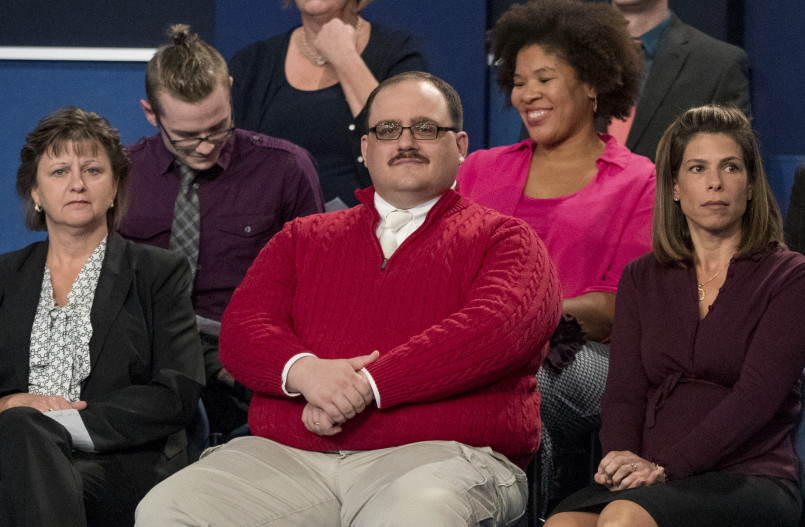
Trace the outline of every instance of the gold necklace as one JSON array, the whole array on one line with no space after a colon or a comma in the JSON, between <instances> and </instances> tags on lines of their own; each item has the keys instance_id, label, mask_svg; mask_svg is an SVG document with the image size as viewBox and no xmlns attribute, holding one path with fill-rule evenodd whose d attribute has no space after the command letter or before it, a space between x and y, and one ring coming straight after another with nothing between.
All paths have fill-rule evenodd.
<instances>
[{"instance_id":1,"label":"gold necklace","mask_svg":"<svg viewBox=\"0 0 805 527\"><path fill-rule=\"evenodd\" d=\"M320 67L322 67L328 63L327 59L317 52L309 42L307 38L307 32L303 24L301 28L301 36L300 34L301 47L303 52L311 62ZM362 19L359 15L356 22L353 26L353 28L356 34L359 32L362 26Z\"/></svg>"},{"instance_id":2,"label":"gold necklace","mask_svg":"<svg viewBox=\"0 0 805 527\"><path fill-rule=\"evenodd\" d=\"M699 302L705 299L706 294L703 288L703 286L708 284L712 281L719 275L721 271L729 265L731 258L710 278L702 283L697 283L698 297Z\"/></svg>"}]
</instances>

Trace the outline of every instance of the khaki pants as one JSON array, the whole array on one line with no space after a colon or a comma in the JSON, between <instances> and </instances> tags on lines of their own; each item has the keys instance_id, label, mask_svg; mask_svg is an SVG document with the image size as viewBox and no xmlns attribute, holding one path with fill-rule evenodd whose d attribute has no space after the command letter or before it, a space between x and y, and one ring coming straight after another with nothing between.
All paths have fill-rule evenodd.
<instances>
[{"instance_id":1,"label":"khaki pants","mask_svg":"<svg viewBox=\"0 0 805 527\"><path fill-rule=\"evenodd\" d=\"M523 515L527 498L527 484L523 471L489 448L477 448L450 441L432 441L370 451L312 452L291 448L259 437L243 437L204 452L200 461L172 476L154 488L137 507L137 525L150 527L168 525L225 527L238 526L372 526L503 526L512 524Z\"/></svg>"}]
</instances>

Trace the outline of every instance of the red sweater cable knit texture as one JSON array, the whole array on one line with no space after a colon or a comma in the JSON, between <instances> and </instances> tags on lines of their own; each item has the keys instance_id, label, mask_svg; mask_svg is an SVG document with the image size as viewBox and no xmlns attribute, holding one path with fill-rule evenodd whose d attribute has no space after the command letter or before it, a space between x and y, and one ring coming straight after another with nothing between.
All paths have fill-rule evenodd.
<instances>
[{"instance_id":1,"label":"red sweater cable knit texture","mask_svg":"<svg viewBox=\"0 0 805 527\"><path fill-rule=\"evenodd\" d=\"M313 451L370 450L429 440L453 440L473 446L489 446L523 468L537 447L540 430L539 403L535 374L545 355L548 338L557 325L561 307L561 293L558 279L547 251L528 224L465 200L449 190L430 211L423 225L399 246L386 264L376 234L379 217L373 205L373 188L356 192L362 204L349 210L298 218L287 224L262 250L231 299L222 321L220 356L226 368L242 383L254 390L249 420L252 433L292 447ZM288 397L281 390L281 373L290 357L308 351L323 359L346 358L370 353L377 348L381 357L367 367L377 385L381 407L372 406L345 423L341 433L323 438L306 430L301 420L304 397Z\"/></svg>"}]
</instances>

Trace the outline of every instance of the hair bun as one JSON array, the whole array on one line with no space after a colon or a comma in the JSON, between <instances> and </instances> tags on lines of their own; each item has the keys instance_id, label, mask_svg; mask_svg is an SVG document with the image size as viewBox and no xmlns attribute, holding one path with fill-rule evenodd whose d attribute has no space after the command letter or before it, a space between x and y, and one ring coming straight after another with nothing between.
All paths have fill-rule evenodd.
<instances>
[{"instance_id":1,"label":"hair bun","mask_svg":"<svg viewBox=\"0 0 805 527\"><path fill-rule=\"evenodd\" d=\"M191 35L189 25L185 24L175 24L170 27L169 32L169 37L174 45L178 46L186 44Z\"/></svg>"}]
</instances>

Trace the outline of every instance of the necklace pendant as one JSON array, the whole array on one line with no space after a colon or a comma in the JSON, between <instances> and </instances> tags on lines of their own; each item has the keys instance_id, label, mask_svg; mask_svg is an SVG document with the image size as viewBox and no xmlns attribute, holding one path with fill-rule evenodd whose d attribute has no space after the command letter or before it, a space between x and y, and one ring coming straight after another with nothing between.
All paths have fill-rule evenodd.
<instances>
[{"instance_id":1,"label":"necklace pendant","mask_svg":"<svg viewBox=\"0 0 805 527\"><path fill-rule=\"evenodd\" d=\"M697 284L698 298L699 301L705 300L704 299L706 295L704 290L702 286L702 284Z\"/></svg>"}]
</instances>

